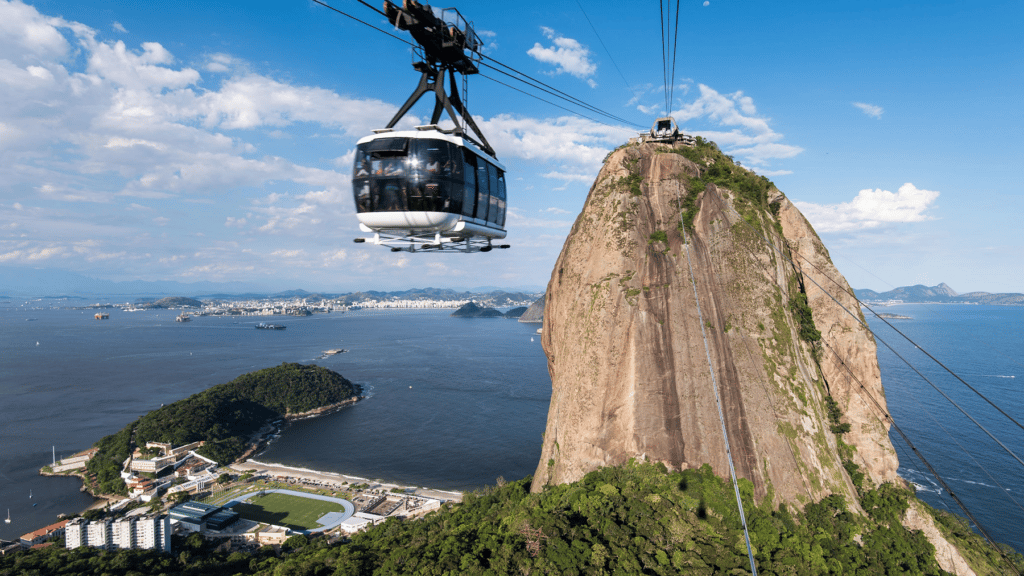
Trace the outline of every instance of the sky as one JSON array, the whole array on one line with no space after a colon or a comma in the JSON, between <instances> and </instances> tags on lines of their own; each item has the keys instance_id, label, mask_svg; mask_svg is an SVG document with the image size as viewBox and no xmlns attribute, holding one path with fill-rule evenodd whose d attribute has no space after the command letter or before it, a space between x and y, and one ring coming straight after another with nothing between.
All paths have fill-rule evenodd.
<instances>
[{"instance_id":1,"label":"sky","mask_svg":"<svg viewBox=\"0 0 1024 576\"><path fill-rule=\"evenodd\" d=\"M509 172L508 250L471 254L408 254L351 242L359 235L349 179L356 140L385 125L419 80L407 45L309 0L177 3L0 1L0 271L27 267L70 271L105 280L248 282L264 288L336 291L421 287L546 286L555 260L607 153L667 112L659 14L656 2L619 3L566 1L466 2L457 6L485 40L484 54L629 122L588 114L586 119L496 83L493 71L470 77L467 105ZM1024 4L1014 1L969 2L688 0L680 4L678 44L670 110L684 132L708 137L745 166L769 177L807 215L852 286L883 291L902 285L948 283L955 291L1024 292L1024 241L1019 233L1022 201L1024 52L1018 42ZM380 16L354 0L331 0L332 6L406 38ZM421 102L403 122L408 126L425 123L432 105Z\"/></svg>"}]
</instances>

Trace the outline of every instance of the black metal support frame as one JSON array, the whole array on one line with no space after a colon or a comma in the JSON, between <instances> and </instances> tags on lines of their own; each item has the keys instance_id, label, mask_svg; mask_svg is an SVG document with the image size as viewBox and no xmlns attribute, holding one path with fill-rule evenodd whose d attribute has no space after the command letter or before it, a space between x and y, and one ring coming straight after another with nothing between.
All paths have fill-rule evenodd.
<instances>
[{"instance_id":1,"label":"black metal support frame","mask_svg":"<svg viewBox=\"0 0 1024 576\"><path fill-rule=\"evenodd\" d=\"M494 156L495 152L478 127L459 97L456 78L454 70L446 67L438 69L425 63L421 62L414 66L421 71L421 76L418 86L386 126L386 128L393 128L408 111L428 92L433 92L435 96L435 104L431 119L430 124L437 124L441 117L442 111L446 111L456 126L454 133L473 142L489 155ZM447 70L452 94L447 93L445 89L444 74ZM471 129L476 138L470 137L460 124L460 118L464 125Z\"/></svg>"}]
</instances>

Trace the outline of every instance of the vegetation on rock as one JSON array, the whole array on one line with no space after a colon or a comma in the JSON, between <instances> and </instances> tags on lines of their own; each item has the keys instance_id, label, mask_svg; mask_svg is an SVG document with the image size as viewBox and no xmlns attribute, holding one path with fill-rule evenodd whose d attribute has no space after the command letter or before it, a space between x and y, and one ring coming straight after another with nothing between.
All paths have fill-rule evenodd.
<instances>
[{"instance_id":1,"label":"vegetation on rock","mask_svg":"<svg viewBox=\"0 0 1024 576\"><path fill-rule=\"evenodd\" d=\"M249 439L267 422L287 415L307 412L344 401L360 393L361 388L335 372L318 366L285 363L279 366L245 374L228 383L217 385L182 400L155 410L137 420L119 432L101 439L95 446L100 450L87 464L88 473L95 476L94 489L101 493L125 494L126 489L120 475L121 466L136 447L144 447L148 441L167 442L177 446L201 440L207 442L198 452L220 463L230 463L242 455L249 446Z\"/></svg>"},{"instance_id":2,"label":"vegetation on rock","mask_svg":"<svg viewBox=\"0 0 1024 576\"><path fill-rule=\"evenodd\" d=\"M541 493L529 494L530 478L466 495L464 504L447 507L420 520L404 521L391 519L340 544L328 545L323 538L293 538L277 553L266 547L254 553L222 552L192 536L187 539L176 538L174 556L140 551L107 552L91 549L64 550L58 547L0 557L0 575L21 574L272 574L535 574L749 574L747 551L731 485L714 474L708 466L669 474L662 464L633 463L594 471L578 482L551 487ZM932 546L919 532L909 532L898 523L910 493L889 485L865 493L862 503L869 516L851 514L841 496L832 496L793 512L784 505L773 511L767 498L759 504L752 501L752 485L741 481L755 559L763 575L884 574L941 575ZM979 546L979 538L967 531L963 535L970 547ZM1016 554L1015 561L1024 567L1024 557Z\"/></svg>"}]
</instances>

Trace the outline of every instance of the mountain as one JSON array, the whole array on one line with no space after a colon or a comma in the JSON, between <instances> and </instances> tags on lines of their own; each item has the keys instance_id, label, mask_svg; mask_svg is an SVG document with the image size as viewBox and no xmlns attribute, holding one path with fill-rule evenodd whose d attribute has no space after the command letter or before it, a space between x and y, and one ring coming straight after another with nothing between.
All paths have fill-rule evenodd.
<instances>
[{"instance_id":1,"label":"mountain","mask_svg":"<svg viewBox=\"0 0 1024 576\"><path fill-rule=\"evenodd\" d=\"M486 318L501 317L504 315L499 311L490 307L482 307L473 302L468 302L451 314L452 317L471 318Z\"/></svg>"},{"instance_id":2,"label":"mountain","mask_svg":"<svg viewBox=\"0 0 1024 576\"><path fill-rule=\"evenodd\" d=\"M528 323L543 323L545 296L541 296L529 306L527 310L523 315L519 317L519 322Z\"/></svg>"},{"instance_id":3,"label":"mountain","mask_svg":"<svg viewBox=\"0 0 1024 576\"><path fill-rule=\"evenodd\" d=\"M707 465L720 477L730 478L730 451L737 476L750 482L755 500L799 507L837 494L859 511L859 496L867 487L902 482L896 475L898 460L889 438L885 401L873 337L847 310L859 311L846 281L832 263L827 250L806 219L771 182L740 167L711 143L698 140L697 146L631 143L609 154L555 264L547 290L542 341L552 381L552 394L541 457L530 490L579 481L591 471L639 460L661 463L669 470L688 470ZM817 286L825 286L842 308Z\"/></svg>"},{"instance_id":4,"label":"mountain","mask_svg":"<svg viewBox=\"0 0 1024 576\"><path fill-rule=\"evenodd\" d=\"M1024 305L1024 294L1018 293L1000 293L974 292L959 294L943 282L937 286L931 287L920 285L901 287L885 292L880 293L869 289L858 289L854 291L858 299L869 303L874 302L883 302L893 300L900 300L906 303L962 303L1000 305Z\"/></svg>"},{"instance_id":5,"label":"mountain","mask_svg":"<svg viewBox=\"0 0 1024 576\"><path fill-rule=\"evenodd\" d=\"M854 291L859 300L887 300L898 299L907 302L946 302L954 300L958 295L954 290L944 283L931 287L917 285L897 288L888 292L878 293L868 289Z\"/></svg>"}]
</instances>

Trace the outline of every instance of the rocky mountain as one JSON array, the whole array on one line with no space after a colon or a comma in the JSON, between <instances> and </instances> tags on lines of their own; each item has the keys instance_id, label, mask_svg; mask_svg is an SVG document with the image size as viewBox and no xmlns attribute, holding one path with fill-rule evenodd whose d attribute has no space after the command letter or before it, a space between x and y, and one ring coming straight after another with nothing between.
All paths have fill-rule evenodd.
<instances>
[{"instance_id":1,"label":"rocky mountain","mask_svg":"<svg viewBox=\"0 0 1024 576\"><path fill-rule=\"evenodd\" d=\"M854 290L857 297L862 300L887 300L898 299L907 302L946 302L952 300L959 295L945 283L932 287L917 285L897 288L887 292L881 293L866 289Z\"/></svg>"},{"instance_id":2,"label":"rocky mountain","mask_svg":"<svg viewBox=\"0 0 1024 576\"><path fill-rule=\"evenodd\" d=\"M501 312L493 308L480 306L474 302L469 302L459 308L451 314L452 317L473 318L486 318L501 317L504 315Z\"/></svg>"},{"instance_id":3,"label":"rocky mountain","mask_svg":"<svg viewBox=\"0 0 1024 576\"><path fill-rule=\"evenodd\" d=\"M201 308L204 304L200 301L192 298L179 296L167 297L154 301L138 301L136 305L140 308L151 309L156 309L179 308L186 307Z\"/></svg>"},{"instance_id":4,"label":"rocky mountain","mask_svg":"<svg viewBox=\"0 0 1024 576\"><path fill-rule=\"evenodd\" d=\"M539 323L543 322L545 302L545 296L542 296L529 306L526 312L519 318L519 322L528 323Z\"/></svg>"},{"instance_id":5,"label":"rocky mountain","mask_svg":"<svg viewBox=\"0 0 1024 576\"><path fill-rule=\"evenodd\" d=\"M699 140L697 146L631 143L609 154L557 259L547 290L542 340L552 380L552 396L540 460L531 490L578 480L592 470L636 459L662 463L671 470L696 468L706 463L721 477L729 478L729 466L718 406L720 402L737 475L752 482L755 498L800 505L837 493L856 504L855 484L896 482L897 457L887 435L886 411L874 340L852 314L861 314L851 290L807 220L771 182L736 165L712 143Z\"/></svg>"},{"instance_id":6,"label":"rocky mountain","mask_svg":"<svg viewBox=\"0 0 1024 576\"><path fill-rule=\"evenodd\" d=\"M880 293L869 289L858 289L854 291L858 299L867 302L876 302L894 300L900 300L906 303L963 303L997 305L1024 305L1024 294L1018 293L1000 293L974 292L959 294L943 282L937 286L931 287L920 285L896 288L890 291Z\"/></svg>"}]
</instances>

